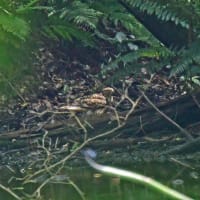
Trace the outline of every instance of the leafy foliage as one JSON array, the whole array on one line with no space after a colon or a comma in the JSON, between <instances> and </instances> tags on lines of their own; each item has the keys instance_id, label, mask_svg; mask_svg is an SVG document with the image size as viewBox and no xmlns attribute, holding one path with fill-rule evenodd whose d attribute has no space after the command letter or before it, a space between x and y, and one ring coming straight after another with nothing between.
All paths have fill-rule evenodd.
<instances>
[{"instance_id":1,"label":"leafy foliage","mask_svg":"<svg viewBox=\"0 0 200 200\"><path fill-rule=\"evenodd\" d=\"M0 40L5 46L2 56L5 62L2 66L8 66L10 54L5 51L12 46L14 50L22 47L30 31L29 24L21 17L25 15L27 20L28 18L32 24L34 21L40 34L46 38L53 40L60 45L62 45L66 48L73 46L68 44L78 44L85 48L85 61L90 56L88 48L93 49L98 53L98 58L97 62L101 67L101 73L104 75L110 75L116 80L127 75L134 73L141 69L144 65L141 60L148 61L146 67L153 69L159 68L166 64L170 63L171 59L175 60L172 75L189 71L194 71L193 75L198 72L199 60L199 51L197 38L199 37L200 21L200 1L177 0L175 4L173 0L121 0L117 1L113 0L103 0L99 1L95 0L48 0L44 1L34 0L24 0L23 2L18 0L9 0L8 4L3 0L0 9ZM185 43L187 48L180 51L172 50L165 47L134 15L131 9L136 9L148 15L152 15L164 23L173 23L177 26L181 26L187 31L188 39Z\"/></svg>"},{"instance_id":2,"label":"leafy foliage","mask_svg":"<svg viewBox=\"0 0 200 200\"><path fill-rule=\"evenodd\" d=\"M188 49L184 49L179 52L179 61L173 69L171 73L171 75L179 74L184 72L188 70L191 74L192 75L199 74L200 72L200 41L198 40L195 41L195 42L190 45Z\"/></svg>"},{"instance_id":3,"label":"leafy foliage","mask_svg":"<svg viewBox=\"0 0 200 200\"><path fill-rule=\"evenodd\" d=\"M0 16L0 24L4 32L7 32L11 34L21 40L25 40L26 37L29 31L29 27L28 27L26 22L23 20L11 14L7 13L1 13Z\"/></svg>"},{"instance_id":4,"label":"leafy foliage","mask_svg":"<svg viewBox=\"0 0 200 200\"><path fill-rule=\"evenodd\" d=\"M83 1L76 1L48 1L47 6L52 8L48 13L48 21L42 33L46 36L52 38L58 41L62 38L63 39L70 42L81 41L84 46L89 46L96 49L99 48L99 52L102 48L107 51L103 45L107 45L108 49L112 49L114 51L109 52L107 56L103 57L102 70L102 74L108 73L113 70L116 72L116 76L124 76L121 71L126 71L126 74L130 74L134 72L137 60L141 58L146 57L150 59L154 59L165 55L167 58L171 52L163 46L124 6L121 2L113 0L105 1L107 0L98 1L94 0L90 1L89 0ZM136 51L142 46L145 46L140 51ZM118 64L123 62L123 68ZM132 62L136 63L130 67ZM141 67L139 63L137 69Z\"/></svg>"},{"instance_id":5,"label":"leafy foliage","mask_svg":"<svg viewBox=\"0 0 200 200\"><path fill-rule=\"evenodd\" d=\"M194 82L196 83L198 82L197 78L200 72L200 51L199 47L200 21L200 1L177 0L176 3L172 0L167 1L163 0L123 0L121 1L134 9L138 9L142 12L146 13L148 15L152 15L156 16L160 20L164 22L164 23L169 22L173 23L178 26L179 25L187 29L188 39L189 40L185 41L186 48L176 51L174 55L174 59L177 62L173 62L173 66L171 76L178 74L185 74L187 81L188 79L192 80L196 77ZM174 36L177 37L179 36Z\"/></svg>"},{"instance_id":6,"label":"leafy foliage","mask_svg":"<svg viewBox=\"0 0 200 200\"><path fill-rule=\"evenodd\" d=\"M102 13L93 9L89 7L89 4L79 1L65 1L61 2L55 1L48 1L48 7L52 9L48 9L48 19L46 24L43 30L43 34L54 39L58 41L62 38L63 39L71 42L75 39L81 42L83 42L84 45L89 46L94 46L94 39L92 35L92 31L94 31L97 27L98 20Z\"/></svg>"},{"instance_id":7,"label":"leafy foliage","mask_svg":"<svg viewBox=\"0 0 200 200\"><path fill-rule=\"evenodd\" d=\"M174 1L168 1L160 0L162 1L154 0L147 0L149 1L141 0L126 0L124 1L133 7L137 8L144 12L144 10L147 14L151 15L153 14L157 16L157 18L158 18L164 21L172 21L176 24L178 25L179 24L185 27L189 28L189 22L188 20L190 16L191 18L191 12L189 16L188 17L189 12L188 11L188 6L190 5L189 1L184 0L186 1L181 0L178 2L174 3ZM183 8L183 4L184 2L185 6Z\"/></svg>"},{"instance_id":8,"label":"leafy foliage","mask_svg":"<svg viewBox=\"0 0 200 200\"><path fill-rule=\"evenodd\" d=\"M47 37L52 38L55 40L59 41L60 39L61 38L62 38L68 41L72 42L75 38L80 41L87 46L94 46L94 38L89 33L82 30L81 30L77 27L72 24L65 22L61 22L60 20L60 24L53 24L45 26L42 33Z\"/></svg>"},{"instance_id":9,"label":"leafy foliage","mask_svg":"<svg viewBox=\"0 0 200 200\"><path fill-rule=\"evenodd\" d=\"M10 89L10 84L11 82L15 83L16 80L22 79L21 77L23 73L22 72L27 69L26 68L23 58L28 57L24 56L27 54L27 49L23 49L25 44L25 40L26 40L29 34L30 30L30 28L27 22L22 18L17 15L14 11L12 6L8 1L6 5L4 1L3 0L0 4L0 41L1 45L0 50L1 51L0 58L0 72L1 80L0 84L1 92L4 93L8 94L8 92L11 88ZM23 63L24 65L21 64Z\"/></svg>"},{"instance_id":10,"label":"leafy foliage","mask_svg":"<svg viewBox=\"0 0 200 200\"><path fill-rule=\"evenodd\" d=\"M152 48L139 49L135 51L132 51L123 55L118 56L115 60L109 63L105 66L102 66L102 72L103 74L107 74L110 71L112 74L114 70L115 72L112 76L111 80L114 82L120 78L127 76L131 74L140 72L140 71L142 67L146 67L147 65L143 64L138 60L147 60L148 65L148 71L150 72L154 72L154 71L159 69L159 67L163 67L156 61L161 58L161 54L159 54L159 48L157 49L152 47ZM170 53L167 55L170 56Z\"/></svg>"}]
</instances>

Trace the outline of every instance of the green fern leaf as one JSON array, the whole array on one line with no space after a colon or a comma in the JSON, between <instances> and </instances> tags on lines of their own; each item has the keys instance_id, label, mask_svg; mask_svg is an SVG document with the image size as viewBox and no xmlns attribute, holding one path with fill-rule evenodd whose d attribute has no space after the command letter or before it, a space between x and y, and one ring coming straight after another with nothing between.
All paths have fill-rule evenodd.
<instances>
[{"instance_id":1,"label":"green fern leaf","mask_svg":"<svg viewBox=\"0 0 200 200\"><path fill-rule=\"evenodd\" d=\"M195 63L195 64L200 66L200 42L198 39L197 41L192 44L191 44L189 48L181 51L179 53L180 61L173 67L171 72L171 76L181 73L183 73L185 71L191 70L191 64Z\"/></svg>"},{"instance_id":2,"label":"green fern leaf","mask_svg":"<svg viewBox=\"0 0 200 200\"><path fill-rule=\"evenodd\" d=\"M64 24L66 25L61 24L57 24L49 25L45 27L44 28L43 34L54 39L59 40L60 37L68 41L73 41L73 39L76 39L82 42L84 45L89 46L94 46L94 40L91 34L87 32L85 32L76 27L71 24L67 23Z\"/></svg>"},{"instance_id":3,"label":"green fern leaf","mask_svg":"<svg viewBox=\"0 0 200 200\"><path fill-rule=\"evenodd\" d=\"M22 19L15 16L11 14L7 15L9 14L0 13L0 26L3 31L13 34L13 35L22 40L25 40L28 35L28 34L30 31L30 29L27 23Z\"/></svg>"}]
</instances>

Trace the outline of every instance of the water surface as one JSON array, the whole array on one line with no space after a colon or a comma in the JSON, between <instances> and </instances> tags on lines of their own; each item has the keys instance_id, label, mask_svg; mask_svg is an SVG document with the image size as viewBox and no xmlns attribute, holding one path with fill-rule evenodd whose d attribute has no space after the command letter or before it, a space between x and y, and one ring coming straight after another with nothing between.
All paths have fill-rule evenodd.
<instances>
[{"instance_id":1,"label":"water surface","mask_svg":"<svg viewBox=\"0 0 200 200\"><path fill-rule=\"evenodd\" d=\"M120 179L116 177L110 177L100 174L94 170L89 167L80 167L70 170L66 170L66 172L62 172L65 176L67 173L70 178L84 194L85 199L90 200L167 200L171 198L164 196L158 192L144 186L133 183ZM131 170L151 177L193 198L197 200L200 199L200 170L183 167L176 163L166 162L167 163L152 162L147 163L140 163L136 165L132 166L121 166L121 168ZM42 196L44 200L77 200L82 199L78 193L71 185L67 184L59 184L51 183L42 190ZM5 200L12 200L12 198L4 192L0 191L0 199ZM19 187L19 184L14 186Z\"/></svg>"}]
</instances>

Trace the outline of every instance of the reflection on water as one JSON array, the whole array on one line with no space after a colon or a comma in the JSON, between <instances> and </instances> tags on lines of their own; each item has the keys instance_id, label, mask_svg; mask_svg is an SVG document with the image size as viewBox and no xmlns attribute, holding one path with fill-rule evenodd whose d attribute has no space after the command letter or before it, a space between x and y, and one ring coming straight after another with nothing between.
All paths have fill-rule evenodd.
<instances>
[{"instance_id":1,"label":"reflection on water","mask_svg":"<svg viewBox=\"0 0 200 200\"><path fill-rule=\"evenodd\" d=\"M84 194L87 200L165 200L170 199L153 190L141 185L136 184L121 180L116 177L107 177L98 173L90 168L77 168L70 171L68 170L65 175L68 174L69 176ZM153 178L181 192L182 192L195 199L200 199L200 195L199 191L200 187L200 177L199 179L200 170L193 170L186 168L179 166L181 165L170 163L157 163L153 163L137 164L136 166L132 166L124 167L123 168L137 172ZM77 192L71 185L67 184L59 184L51 183L42 190L42 195L44 200L77 200L81 199L80 195ZM8 200L12 200L13 198L1 191L0 194L0 199ZM59 180L63 176L58 176Z\"/></svg>"}]
</instances>

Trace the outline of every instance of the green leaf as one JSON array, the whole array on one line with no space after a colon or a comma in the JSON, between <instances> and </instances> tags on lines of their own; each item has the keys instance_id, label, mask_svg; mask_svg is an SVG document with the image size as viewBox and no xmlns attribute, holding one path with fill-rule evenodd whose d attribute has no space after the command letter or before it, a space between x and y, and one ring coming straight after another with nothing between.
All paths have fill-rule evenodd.
<instances>
[{"instance_id":1,"label":"green leaf","mask_svg":"<svg viewBox=\"0 0 200 200\"><path fill-rule=\"evenodd\" d=\"M25 40L27 37L30 31L30 28L26 22L22 19L11 14L7 15L9 14L0 13L0 26L2 31L8 32L20 39L23 40Z\"/></svg>"}]
</instances>

